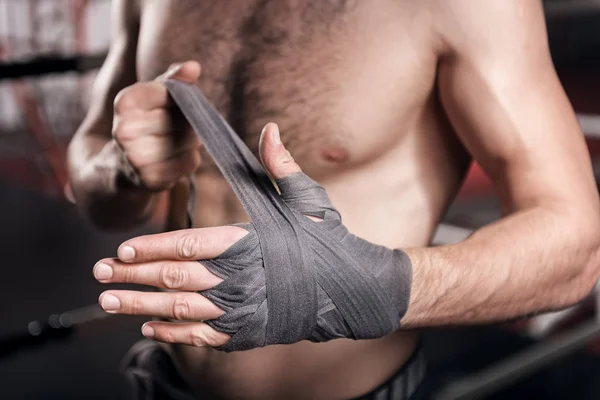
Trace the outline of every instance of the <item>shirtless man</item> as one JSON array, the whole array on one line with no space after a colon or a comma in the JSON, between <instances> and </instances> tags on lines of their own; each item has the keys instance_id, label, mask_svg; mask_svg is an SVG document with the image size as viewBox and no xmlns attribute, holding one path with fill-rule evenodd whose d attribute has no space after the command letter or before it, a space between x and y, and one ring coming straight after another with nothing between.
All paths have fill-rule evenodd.
<instances>
[{"instance_id":1,"label":"shirtless man","mask_svg":"<svg viewBox=\"0 0 600 400\"><path fill-rule=\"evenodd\" d=\"M80 207L102 228L131 228L156 213L159 196L179 190L178 180L195 170L197 207L194 228L216 227L246 220L245 212L197 139L170 102L160 75L174 63L192 60L170 70L169 76L197 84L253 151L259 153L259 134L268 121L260 147L262 159L272 176L280 177L300 169L324 186L349 231L373 243L406 251L413 265L409 307L398 331L380 339L361 341L343 339L317 344L308 342L229 353L213 350L229 337L198 322L175 325L158 321L145 324L143 333L157 340L179 343L169 350L181 375L197 396L254 399L346 399L376 390L410 358L418 344L418 333L405 328L492 322L573 305L589 293L598 279L599 203L586 146L573 111L555 74L548 49L541 1L401 0L305 0L283 1L114 0L114 42L98 78L90 111L70 147L69 158L73 191ZM186 230L132 239L119 248L119 259L103 259L93 271L100 282L132 282L173 289L215 285L219 280L197 264L171 260L207 258L224 250L246 233L239 227ZM430 248L431 237L457 190L473 157L493 180L500 195L504 217L457 244ZM99 302L110 312L171 318L183 316L172 307L175 294L113 291L102 294ZM188 297L178 297L190 312L184 319L198 321L215 314L215 306L206 301L191 305ZM169 209L174 220L186 205L172 200ZM182 245L201 242L202 250ZM280 128L283 145L276 143ZM135 180L125 171L136 170Z\"/></svg>"}]
</instances>

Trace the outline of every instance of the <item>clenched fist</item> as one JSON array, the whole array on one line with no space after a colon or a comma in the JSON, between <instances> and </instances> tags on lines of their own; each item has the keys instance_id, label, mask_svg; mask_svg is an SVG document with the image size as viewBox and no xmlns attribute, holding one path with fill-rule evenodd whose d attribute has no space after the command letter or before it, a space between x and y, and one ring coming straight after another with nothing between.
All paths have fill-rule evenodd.
<instances>
[{"instance_id":1,"label":"clenched fist","mask_svg":"<svg viewBox=\"0 0 600 400\"><path fill-rule=\"evenodd\" d=\"M178 179L195 171L200 163L199 149L201 142L175 106L170 101L164 82L166 78L173 78L188 82L195 82L200 77L200 65L192 60L181 64L172 65L167 72L153 81L137 83L122 90L115 98L112 136L122 154L122 170L132 183L152 191L160 191L170 188Z\"/></svg>"}]
</instances>

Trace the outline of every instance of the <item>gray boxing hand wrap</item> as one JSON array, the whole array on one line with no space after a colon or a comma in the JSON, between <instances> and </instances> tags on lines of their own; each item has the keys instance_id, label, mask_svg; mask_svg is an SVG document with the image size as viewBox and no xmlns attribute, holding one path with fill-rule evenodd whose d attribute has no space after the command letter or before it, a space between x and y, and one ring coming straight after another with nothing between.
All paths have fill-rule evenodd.
<instances>
[{"instance_id":1,"label":"gray boxing hand wrap","mask_svg":"<svg viewBox=\"0 0 600 400\"><path fill-rule=\"evenodd\" d=\"M281 194L276 191L256 158L195 86L172 80L166 82L170 94L195 130L245 208L252 222L240 225L249 233L216 258L200 261L209 271L224 279L222 283L201 293L226 312L221 317L205 322L217 330L231 335L231 339L219 349L226 351L238 351L275 344L287 344L305 340L322 342L338 338L367 339L381 337L396 330L408 306L412 274L410 260L404 252L372 244L349 233L323 188L303 173L296 173L276 181ZM322 222L313 221L305 216L320 217Z\"/></svg>"},{"instance_id":2,"label":"gray boxing hand wrap","mask_svg":"<svg viewBox=\"0 0 600 400\"><path fill-rule=\"evenodd\" d=\"M400 319L404 315L409 295L410 271L410 262L403 252L371 244L349 233L342 223L338 213L331 204L323 188L303 173L298 173L277 181L283 201L296 213L299 230L303 231L300 236L303 259L314 275L316 280L316 315L305 315L313 327L302 339L321 342L337 338L367 339L380 337L398 328ZM265 335L268 323L268 306L265 272L259 241L253 223L241 225L250 232L216 259L202 261L203 266L225 280L219 285L201 293L225 311L224 315L207 323L217 330L233 335L231 340L224 346L223 350L240 350L268 345ZM315 301L314 293L300 292L292 300L296 308L314 312L310 303ZM303 215L320 216L323 222L314 222ZM266 243L281 251L285 251L285 247L277 247L277 243ZM347 318L344 312L351 314Z\"/></svg>"}]
</instances>

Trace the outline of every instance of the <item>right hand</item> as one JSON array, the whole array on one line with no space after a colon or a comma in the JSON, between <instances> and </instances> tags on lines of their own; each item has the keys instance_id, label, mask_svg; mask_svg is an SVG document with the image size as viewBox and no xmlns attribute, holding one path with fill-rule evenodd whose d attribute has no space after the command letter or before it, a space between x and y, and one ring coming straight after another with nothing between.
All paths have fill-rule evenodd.
<instances>
[{"instance_id":1,"label":"right hand","mask_svg":"<svg viewBox=\"0 0 600 400\"><path fill-rule=\"evenodd\" d=\"M116 96L114 106L113 137L123 156L123 171L132 183L152 191L160 191L170 188L182 177L194 172L200 165L199 149L201 144L197 136L178 109L171 101L164 83L165 79L172 78L191 83L198 81L200 74L200 65L192 60L184 63L172 65L168 71L153 81L139 82L124 89Z\"/></svg>"}]
</instances>

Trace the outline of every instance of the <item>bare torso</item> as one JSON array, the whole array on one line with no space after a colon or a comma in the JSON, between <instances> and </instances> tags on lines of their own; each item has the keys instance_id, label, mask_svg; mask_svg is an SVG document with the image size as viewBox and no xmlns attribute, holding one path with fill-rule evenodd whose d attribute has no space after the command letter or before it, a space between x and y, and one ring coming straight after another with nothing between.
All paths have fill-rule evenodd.
<instances>
[{"instance_id":1,"label":"bare torso","mask_svg":"<svg viewBox=\"0 0 600 400\"><path fill-rule=\"evenodd\" d=\"M139 80L153 79L174 62L193 59L202 63L200 86L253 151L257 151L259 134L264 124L272 120L280 125L283 141L303 170L325 187L350 231L372 242L396 248L428 245L437 224L458 188L469 160L450 127L437 98L436 79L438 57L434 48L437 38L428 23L429 10L418 0L374 0L369 2L338 0L249 1L143 0L137 62ZM170 349L184 377L199 391L206 388L227 398L351 398L373 389L399 368L412 352L418 339L413 332L398 332L387 337L370 341L339 340L323 344L301 343L227 354L212 350L178 346ZM197 226L213 226L242 221L247 218L228 186L206 155L197 176L198 205L194 221Z\"/></svg>"}]
</instances>

